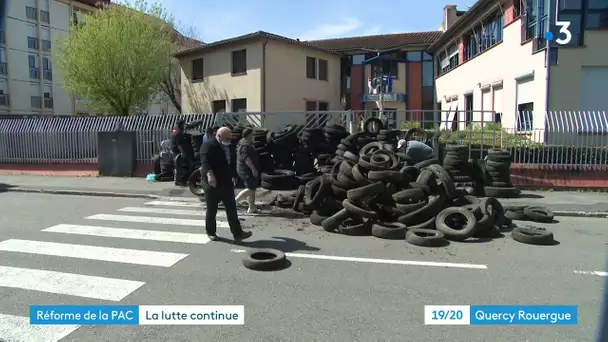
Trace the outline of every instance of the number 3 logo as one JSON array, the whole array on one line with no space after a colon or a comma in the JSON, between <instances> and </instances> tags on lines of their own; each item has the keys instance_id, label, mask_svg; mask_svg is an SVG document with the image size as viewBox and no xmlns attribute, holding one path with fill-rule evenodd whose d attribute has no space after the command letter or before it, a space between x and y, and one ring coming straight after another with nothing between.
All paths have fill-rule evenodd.
<instances>
[{"instance_id":1,"label":"number 3 logo","mask_svg":"<svg viewBox=\"0 0 608 342\"><path fill-rule=\"evenodd\" d=\"M572 38L572 34L570 30L569 30L571 23L572 22L566 21L558 21L560 20L556 21L556 26L560 27L559 34L561 35L565 35L565 38L557 38L556 41L558 44L563 45L569 44Z\"/></svg>"}]
</instances>

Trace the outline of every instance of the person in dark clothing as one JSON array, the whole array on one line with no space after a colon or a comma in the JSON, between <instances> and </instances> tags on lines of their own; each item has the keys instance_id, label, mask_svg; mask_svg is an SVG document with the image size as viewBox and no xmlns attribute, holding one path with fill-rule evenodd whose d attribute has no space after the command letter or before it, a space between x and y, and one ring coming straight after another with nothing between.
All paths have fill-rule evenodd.
<instances>
[{"instance_id":1,"label":"person in dark clothing","mask_svg":"<svg viewBox=\"0 0 608 342\"><path fill-rule=\"evenodd\" d=\"M248 231L243 231L238 217L236 203L234 196L234 186L238 178L236 170L236 150L231 144L232 134L231 130L226 127L221 127L218 130L215 138L208 141L202 145L200 153L201 163L201 176L206 199L206 221L205 226L207 234L212 241L217 239L216 217L219 203L222 202L225 208L228 222L232 233L236 242L251 237L252 233Z\"/></svg>"},{"instance_id":2,"label":"person in dark clothing","mask_svg":"<svg viewBox=\"0 0 608 342\"><path fill-rule=\"evenodd\" d=\"M243 198L247 198L249 207L248 209L248 213L257 213L258 211L255 205L255 200L256 190L259 184L259 159L253 143L253 129L247 128L242 131L242 138L237 147L237 174L243 181L245 185L245 189L238 194L234 200L238 203Z\"/></svg>"},{"instance_id":3,"label":"person in dark clothing","mask_svg":"<svg viewBox=\"0 0 608 342\"><path fill-rule=\"evenodd\" d=\"M179 186L185 186L192 171L194 153L191 142L190 135L185 132L185 121L180 119L172 132L171 143L171 149L174 155L174 156L181 155L180 158L177 158L175 167L176 173L175 180L175 184Z\"/></svg>"}]
</instances>

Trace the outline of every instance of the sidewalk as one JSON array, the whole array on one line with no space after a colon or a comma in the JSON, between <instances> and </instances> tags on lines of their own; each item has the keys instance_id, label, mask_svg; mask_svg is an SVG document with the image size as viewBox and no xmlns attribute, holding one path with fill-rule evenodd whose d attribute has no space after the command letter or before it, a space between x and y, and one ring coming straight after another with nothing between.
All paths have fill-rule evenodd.
<instances>
[{"instance_id":1,"label":"sidewalk","mask_svg":"<svg viewBox=\"0 0 608 342\"><path fill-rule=\"evenodd\" d=\"M79 194L99 196L146 198L187 197L195 199L187 187L176 187L172 182L149 182L142 178L81 177L21 175L0 175L0 192L7 191L38 192L64 194ZM534 191L524 191L521 198L499 200L506 205L530 205L545 206L554 211L575 213L579 212L580 216L585 216L585 213L596 213L596 216L608 216L608 194L592 192ZM278 192L269 191L262 189L258 189L258 200L264 202L273 198Z\"/></svg>"}]
</instances>

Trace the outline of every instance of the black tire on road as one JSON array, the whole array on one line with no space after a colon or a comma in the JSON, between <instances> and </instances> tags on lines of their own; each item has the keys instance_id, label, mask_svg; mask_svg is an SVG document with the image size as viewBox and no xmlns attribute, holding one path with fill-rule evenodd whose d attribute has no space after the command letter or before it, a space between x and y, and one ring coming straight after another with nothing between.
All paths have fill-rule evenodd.
<instances>
[{"instance_id":1,"label":"black tire on road","mask_svg":"<svg viewBox=\"0 0 608 342\"><path fill-rule=\"evenodd\" d=\"M439 231L435 230L427 229L411 229L407 231L405 239L409 243L413 245L419 246L430 247L439 247L445 245L447 242L443 233Z\"/></svg>"},{"instance_id":2,"label":"black tire on road","mask_svg":"<svg viewBox=\"0 0 608 342\"><path fill-rule=\"evenodd\" d=\"M536 245L551 245L555 243L554 236L551 232L543 228L539 227L528 226L526 227L515 227L511 233L512 239L521 243Z\"/></svg>"},{"instance_id":3,"label":"black tire on road","mask_svg":"<svg viewBox=\"0 0 608 342\"><path fill-rule=\"evenodd\" d=\"M388 222L377 223L373 224L372 228L371 233L374 237L385 239L404 239L408 227L404 224L396 222L386 223Z\"/></svg>"},{"instance_id":4,"label":"black tire on road","mask_svg":"<svg viewBox=\"0 0 608 342\"><path fill-rule=\"evenodd\" d=\"M435 224L437 229L443 233L446 239L456 241L462 241L474 235L477 224L477 220L473 212L472 212L466 208L460 207L450 207L443 210L437 215ZM448 226L447 219L450 215L455 215L459 216L465 220L466 224L460 229Z\"/></svg>"},{"instance_id":5,"label":"black tire on road","mask_svg":"<svg viewBox=\"0 0 608 342\"><path fill-rule=\"evenodd\" d=\"M246 252L242 260L244 266L249 269L261 271L266 271L277 270L285 267L287 259L285 254L281 251L274 249L253 249Z\"/></svg>"},{"instance_id":6,"label":"black tire on road","mask_svg":"<svg viewBox=\"0 0 608 342\"><path fill-rule=\"evenodd\" d=\"M203 196L204 194L204 190L202 186L202 180L200 168L192 172L189 177L188 182L189 188L192 194L196 196Z\"/></svg>"}]
</instances>

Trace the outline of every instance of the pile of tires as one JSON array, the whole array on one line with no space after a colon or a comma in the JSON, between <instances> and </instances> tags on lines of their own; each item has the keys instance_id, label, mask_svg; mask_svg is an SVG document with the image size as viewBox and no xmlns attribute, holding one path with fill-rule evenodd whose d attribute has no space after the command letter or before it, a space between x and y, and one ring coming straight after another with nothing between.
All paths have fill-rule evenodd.
<instances>
[{"instance_id":1,"label":"pile of tires","mask_svg":"<svg viewBox=\"0 0 608 342\"><path fill-rule=\"evenodd\" d=\"M508 150L494 149L489 149L485 162L485 172L486 184L484 188L484 192L486 196L501 198L517 198L522 193L518 188L514 187L510 179L511 155Z\"/></svg>"}]
</instances>

